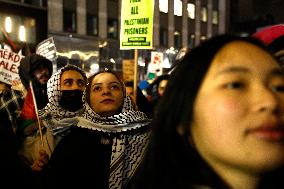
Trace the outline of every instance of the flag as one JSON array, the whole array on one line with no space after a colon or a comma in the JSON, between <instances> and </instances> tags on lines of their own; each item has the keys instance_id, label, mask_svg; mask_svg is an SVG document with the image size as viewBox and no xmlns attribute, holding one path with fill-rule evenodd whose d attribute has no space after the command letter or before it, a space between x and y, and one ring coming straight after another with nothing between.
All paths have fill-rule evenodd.
<instances>
[{"instance_id":1,"label":"flag","mask_svg":"<svg viewBox=\"0 0 284 189\"><path fill-rule=\"evenodd\" d=\"M32 93L31 88L29 88L27 92L27 94L25 98L21 113L20 117L25 120L32 120L36 121L37 119L35 107Z\"/></svg>"},{"instance_id":2,"label":"flag","mask_svg":"<svg viewBox=\"0 0 284 189\"><path fill-rule=\"evenodd\" d=\"M16 45L8 35L3 29L1 29L2 33L3 42L7 44L12 48L13 52L16 52L17 54L18 50L18 49Z\"/></svg>"}]
</instances>

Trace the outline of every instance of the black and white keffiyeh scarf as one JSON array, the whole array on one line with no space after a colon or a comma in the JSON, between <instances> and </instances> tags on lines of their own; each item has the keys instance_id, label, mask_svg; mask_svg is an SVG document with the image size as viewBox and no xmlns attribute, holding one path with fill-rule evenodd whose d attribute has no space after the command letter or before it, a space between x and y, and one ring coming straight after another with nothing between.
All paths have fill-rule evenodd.
<instances>
[{"instance_id":1,"label":"black and white keffiyeh scarf","mask_svg":"<svg viewBox=\"0 0 284 189\"><path fill-rule=\"evenodd\" d=\"M72 125L76 125L77 121L75 117L80 115L84 112L84 108L81 109L75 112L71 112L62 108L59 104L59 101L61 97L62 93L60 87L60 81L62 73L67 70L73 70L77 71L82 74L87 84L87 80L86 75L79 67L69 64L62 68L52 75L47 84L47 92L49 101L45 108L41 110L39 114L41 118L44 122L47 127L52 130L54 135L64 132ZM84 96L82 100L84 104Z\"/></svg>"},{"instance_id":2,"label":"black and white keffiyeh scarf","mask_svg":"<svg viewBox=\"0 0 284 189\"><path fill-rule=\"evenodd\" d=\"M113 137L112 152L110 168L109 187L110 189L119 188L125 188L129 180L132 176L142 160L148 143L148 139L150 134L150 121L144 113L139 111L134 110L134 109L129 96L125 96L123 107L121 113L108 117L102 117L93 111L88 104L85 104L85 111L79 119L77 126L83 128L89 129L95 131L101 132L104 134L108 134Z\"/></svg>"}]
</instances>

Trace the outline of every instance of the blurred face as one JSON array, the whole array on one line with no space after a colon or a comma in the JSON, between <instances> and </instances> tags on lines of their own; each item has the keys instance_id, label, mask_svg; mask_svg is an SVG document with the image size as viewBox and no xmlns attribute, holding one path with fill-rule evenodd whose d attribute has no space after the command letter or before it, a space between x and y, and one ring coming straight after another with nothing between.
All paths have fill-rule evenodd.
<instances>
[{"instance_id":1,"label":"blurred face","mask_svg":"<svg viewBox=\"0 0 284 189\"><path fill-rule=\"evenodd\" d=\"M162 80L159 84L158 88L158 92L160 96L163 96L164 92L166 88L166 86L168 82L168 80Z\"/></svg>"},{"instance_id":2,"label":"blurred face","mask_svg":"<svg viewBox=\"0 0 284 189\"><path fill-rule=\"evenodd\" d=\"M120 109L122 107L124 98L123 93L123 89L119 81L113 74L109 73L101 73L94 77L91 84L90 99L90 105L93 110L100 115L105 117L113 115L117 113Z\"/></svg>"},{"instance_id":3,"label":"blurred face","mask_svg":"<svg viewBox=\"0 0 284 189\"><path fill-rule=\"evenodd\" d=\"M251 44L243 42L233 42L228 44L215 56L200 88L194 106L193 124L190 126L194 144L201 155L221 176L228 180L236 180L229 177L239 173L256 174L273 169L284 163L284 77L276 61L268 54L261 49Z\"/></svg>"},{"instance_id":4,"label":"blurred face","mask_svg":"<svg viewBox=\"0 0 284 189\"><path fill-rule=\"evenodd\" d=\"M42 83L42 85L47 83L48 79L50 78L50 74L48 68L44 67L43 65L39 65L38 67L33 73L36 78L41 85Z\"/></svg>"},{"instance_id":5,"label":"blurred face","mask_svg":"<svg viewBox=\"0 0 284 189\"><path fill-rule=\"evenodd\" d=\"M127 86L126 87L126 94L132 98L133 100L134 98L134 92L133 87Z\"/></svg>"},{"instance_id":6,"label":"blurred face","mask_svg":"<svg viewBox=\"0 0 284 189\"><path fill-rule=\"evenodd\" d=\"M69 70L62 73L60 82L61 90L74 90L78 89L79 90L84 91L86 84L82 75L78 72L74 70Z\"/></svg>"}]
</instances>

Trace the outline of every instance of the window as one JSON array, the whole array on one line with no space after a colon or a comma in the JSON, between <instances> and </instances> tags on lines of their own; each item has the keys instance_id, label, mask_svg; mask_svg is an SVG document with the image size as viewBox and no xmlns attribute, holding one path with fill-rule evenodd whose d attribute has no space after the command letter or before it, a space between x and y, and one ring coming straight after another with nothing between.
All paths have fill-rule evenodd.
<instances>
[{"instance_id":1,"label":"window","mask_svg":"<svg viewBox=\"0 0 284 189\"><path fill-rule=\"evenodd\" d=\"M214 24L218 24L218 11L214 10L213 9L212 16L212 23Z\"/></svg>"},{"instance_id":2,"label":"window","mask_svg":"<svg viewBox=\"0 0 284 189\"><path fill-rule=\"evenodd\" d=\"M168 38L167 29L165 29L161 28L160 31L160 44L163 46L167 46L168 42L167 40Z\"/></svg>"},{"instance_id":3,"label":"window","mask_svg":"<svg viewBox=\"0 0 284 189\"><path fill-rule=\"evenodd\" d=\"M189 48L193 48L195 43L195 35L193 34L188 35L190 36L188 39L188 44Z\"/></svg>"},{"instance_id":4,"label":"window","mask_svg":"<svg viewBox=\"0 0 284 189\"><path fill-rule=\"evenodd\" d=\"M174 15L178 16L182 16L182 1L180 0L174 0Z\"/></svg>"},{"instance_id":5,"label":"window","mask_svg":"<svg viewBox=\"0 0 284 189\"><path fill-rule=\"evenodd\" d=\"M206 7L202 7L201 10L201 21L206 22L207 20L207 8Z\"/></svg>"},{"instance_id":6,"label":"window","mask_svg":"<svg viewBox=\"0 0 284 189\"><path fill-rule=\"evenodd\" d=\"M159 8L160 12L168 13L168 0L159 0Z\"/></svg>"},{"instance_id":7,"label":"window","mask_svg":"<svg viewBox=\"0 0 284 189\"><path fill-rule=\"evenodd\" d=\"M118 23L117 19L108 19L108 38L110 38L117 39L118 35Z\"/></svg>"},{"instance_id":8,"label":"window","mask_svg":"<svg viewBox=\"0 0 284 189\"><path fill-rule=\"evenodd\" d=\"M47 2L45 1L47 0L24 0L24 3L36 6L45 7L46 7Z\"/></svg>"},{"instance_id":9,"label":"window","mask_svg":"<svg viewBox=\"0 0 284 189\"><path fill-rule=\"evenodd\" d=\"M187 5L188 17L191 19L195 19L195 5L192 3L188 3Z\"/></svg>"},{"instance_id":10,"label":"window","mask_svg":"<svg viewBox=\"0 0 284 189\"><path fill-rule=\"evenodd\" d=\"M174 34L174 45L176 49L179 49L181 46L181 33L179 31L175 31Z\"/></svg>"},{"instance_id":11,"label":"window","mask_svg":"<svg viewBox=\"0 0 284 189\"><path fill-rule=\"evenodd\" d=\"M98 4L98 0L86 0L87 17L86 21L87 21L86 27L87 25L87 35L92 35L97 36L98 34Z\"/></svg>"},{"instance_id":12,"label":"window","mask_svg":"<svg viewBox=\"0 0 284 189\"><path fill-rule=\"evenodd\" d=\"M87 15L87 34L90 35L98 35L98 20L97 16L91 15Z\"/></svg>"},{"instance_id":13,"label":"window","mask_svg":"<svg viewBox=\"0 0 284 189\"><path fill-rule=\"evenodd\" d=\"M7 34L10 39L15 42L26 42L32 44L36 43L36 22L35 18L12 15L4 14L0 13L0 26ZM0 36L0 41L4 40L4 43L6 39L3 37L5 36Z\"/></svg>"},{"instance_id":14,"label":"window","mask_svg":"<svg viewBox=\"0 0 284 189\"><path fill-rule=\"evenodd\" d=\"M75 33L76 31L76 16L77 18L76 11L76 0L63 0L63 28L65 32L70 32Z\"/></svg>"}]
</instances>

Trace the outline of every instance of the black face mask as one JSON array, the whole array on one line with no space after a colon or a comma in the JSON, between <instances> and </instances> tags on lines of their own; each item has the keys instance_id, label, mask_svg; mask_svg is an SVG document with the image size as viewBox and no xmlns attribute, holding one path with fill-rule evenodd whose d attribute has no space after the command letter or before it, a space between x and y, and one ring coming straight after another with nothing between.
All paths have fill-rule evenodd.
<instances>
[{"instance_id":1,"label":"black face mask","mask_svg":"<svg viewBox=\"0 0 284 189\"><path fill-rule=\"evenodd\" d=\"M74 112L82 108L83 108L82 95L83 97L83 91L76 89L78 90L62 90L62 95L60 99L59 104L62 108L72 112Z\"/></svg>"}]
</instances>

